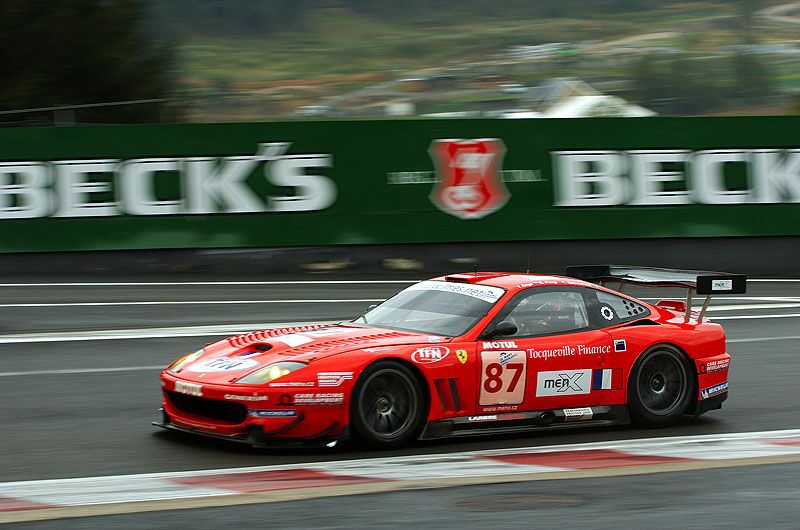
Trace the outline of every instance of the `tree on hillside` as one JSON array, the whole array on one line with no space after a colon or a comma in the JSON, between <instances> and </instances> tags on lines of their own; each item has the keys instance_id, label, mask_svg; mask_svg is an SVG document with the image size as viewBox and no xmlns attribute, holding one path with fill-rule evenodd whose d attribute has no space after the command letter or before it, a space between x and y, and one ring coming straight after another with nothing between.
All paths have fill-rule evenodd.
<instances>
[{"instance_id":1,"label":"tree on hillside","mask_svg":"<svg viewBox=\"0 0 800 530\"><path fill-rule=\"evenodd\" d=\"M735 96L750 104L756 104L763 103L765 99L775 95L775 86L773 74L765 63L754 56L740 53L733 57L732 69L735 80Z\"/></svg>"},{"instance_id":2,"label":"tree on hillside","mask_svg":"<svg viewBox=\"0 0 800 530\"><path fill-rule=\"evenodd\" d=\"M407 21L444 20L456 23L467 18L483 17L487 18L496 17L535 19L560 17L579 18L596 15L611 15L652 10L672 4L680 4L688 0L509 0L499 3L494 0L368 0L154 0L156 17L178 31L205 35L265 37L288 30L302 30L310 13L317 9L340 8L386 21Z\"/></svg>"},{"instance_id":3,"label":"tree on hillside","mask_svg":"<svg viewBox=\"0 0 800 530\"><path fill-rule=\"evenodd\" d=\"M0 4L0 87L0 110L7 110L169 98L172 87L172 54L170 48L148 32L144 24L147 19L149 2L144 0L3 0ZM148 104L104 107L77 111L77 120L85 122L150 122L173 118L173 110L165 101ZM12 115L1 115L6 121L24 121L38 115Z\"/></svg>"},{"instance_id":4,"label":"tree on hillside","mask_svg":"<svg viewBox=\"0 0 800 530\"><path fill-rule=\"evenodd\" d=\"M751 55L737 54L725 59L702 60L689 57L662 59L646 55L633 66L630 75L633 100L662 114L691 114L721 110L737 105L759 105L775 94L774 76L768 65Z\"/></svg>"},{"instance_id":5,"label":"tree on hillside","mask_svg":"<svg viewBox=\"0 0 800 530\"><path fill-rule=\"evenodd\" d=\"M743 43L752 44L756 42L755 34L754 30L758 16L758 12L768 6L765 0L737 0L738 8L738 15L735 19L737 28L741 33Z\"/></svg>"}]
</instances>

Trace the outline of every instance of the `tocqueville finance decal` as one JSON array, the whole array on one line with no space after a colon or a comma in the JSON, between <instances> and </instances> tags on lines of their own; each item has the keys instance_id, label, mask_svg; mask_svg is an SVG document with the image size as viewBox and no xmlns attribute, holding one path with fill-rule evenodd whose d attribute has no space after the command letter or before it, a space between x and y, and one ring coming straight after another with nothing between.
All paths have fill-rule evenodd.
<instances>
[{"instance_id":1,"label":"tocqueville finance decal","mask_svg":"<svg viewBox=\"0 0 800 530\"><path fill-rule=\"evenodd\" d=\"M665 206L678 206L694 204L729 205L800 203L800 149L766 149L715 149L696 151L681 149L635 150L567 150L550 152L553 202L549 206L560 207ZM430 200L442 211L465 220L481 218L500 210L514 198L503 183L528 183L543 182L540 170L501 171L501 161L505 150L500 139L477 140L433 140L430 150L437 171L390 172L387 180L389 184L433 184Z\"/></svg>"},{"instance_id":2,"label":"tocqueville finance decal","mask_svg":"<svg viewBox=\"0 0 800 530\"><path fill-rule=\"evenodd\" d=\"M251 213L305 212L323 210L333 205L337 199L337 187L332 178L319 174L321 169L333 167L333 154L288 154L292 143L286 142L258 143L257 153L247 156L110 159L63 160L48 162L0 162L0 219L25 219L47 217L95 217ZM178 183L175 194L169 198L156 194L157 184L163 179ZM250 185L256 177L281 190L266 196L261 195Z\"/></svg>"}]
</instances>

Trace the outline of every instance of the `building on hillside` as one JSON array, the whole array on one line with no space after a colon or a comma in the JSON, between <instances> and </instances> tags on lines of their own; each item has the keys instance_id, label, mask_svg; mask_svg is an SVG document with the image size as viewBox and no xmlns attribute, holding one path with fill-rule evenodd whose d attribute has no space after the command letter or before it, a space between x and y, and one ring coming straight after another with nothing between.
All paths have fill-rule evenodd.
<instances>
[{"instance_id":1,"label":"building on hillside","mask_svg":"<svg viewBox=\"0 0 800 530\"><path fill-rule=\"evenodd\" d=\"M572 97L581 96L596 96L602 94L585 82L578 78L562 77L544 80L540 85L529 88L524 98L533 109L541 112L554 105Z\"/></svg>"},{"instance_id":2,"label":"building on hillside","mask_svg":"<svg viewBox=\"0 0 800 530\"><path fill-rule=\"evenodd\" d=\"M600 94L568 97L552 106L541 114L543 118L574 118L597 117L645 117L656 116L655 112L627 101L616 96Z\"/></svg>"}]
</instances>

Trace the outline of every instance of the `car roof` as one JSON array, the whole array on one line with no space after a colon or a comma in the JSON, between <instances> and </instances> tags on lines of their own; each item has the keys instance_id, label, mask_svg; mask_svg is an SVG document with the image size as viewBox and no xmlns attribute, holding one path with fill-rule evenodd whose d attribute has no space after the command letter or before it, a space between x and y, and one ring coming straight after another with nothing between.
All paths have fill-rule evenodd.
<instances>
[{"instance_id":1,"label":"car roof","mask_svg":"<svg viewBox=\"0 0 800 530\"><path fill-rule=\"evenodd\" d=\"M501 287L509 290L513 290L541 286L571 286L594 287L594 284L573 278L553 275L501 272L467 272L447 275L433 278L433 280Z\"/></svg>"}]
</instances>

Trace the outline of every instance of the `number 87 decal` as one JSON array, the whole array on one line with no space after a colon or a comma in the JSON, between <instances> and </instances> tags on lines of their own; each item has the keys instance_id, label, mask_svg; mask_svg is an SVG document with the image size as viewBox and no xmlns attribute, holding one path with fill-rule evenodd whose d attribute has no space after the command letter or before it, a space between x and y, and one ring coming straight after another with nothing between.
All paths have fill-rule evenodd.
<instances>
[{"instance_id":1,"label":"number 87 decal","mask_svg":"<svg viewBox=\"0 0 800 530\"><path fill-rule=\"evenodd\" d=\"M527 365L524 351L483 351L481 355L481 372L479 405L521 404L524 399Z\"/></svg>"}]
</instances>

